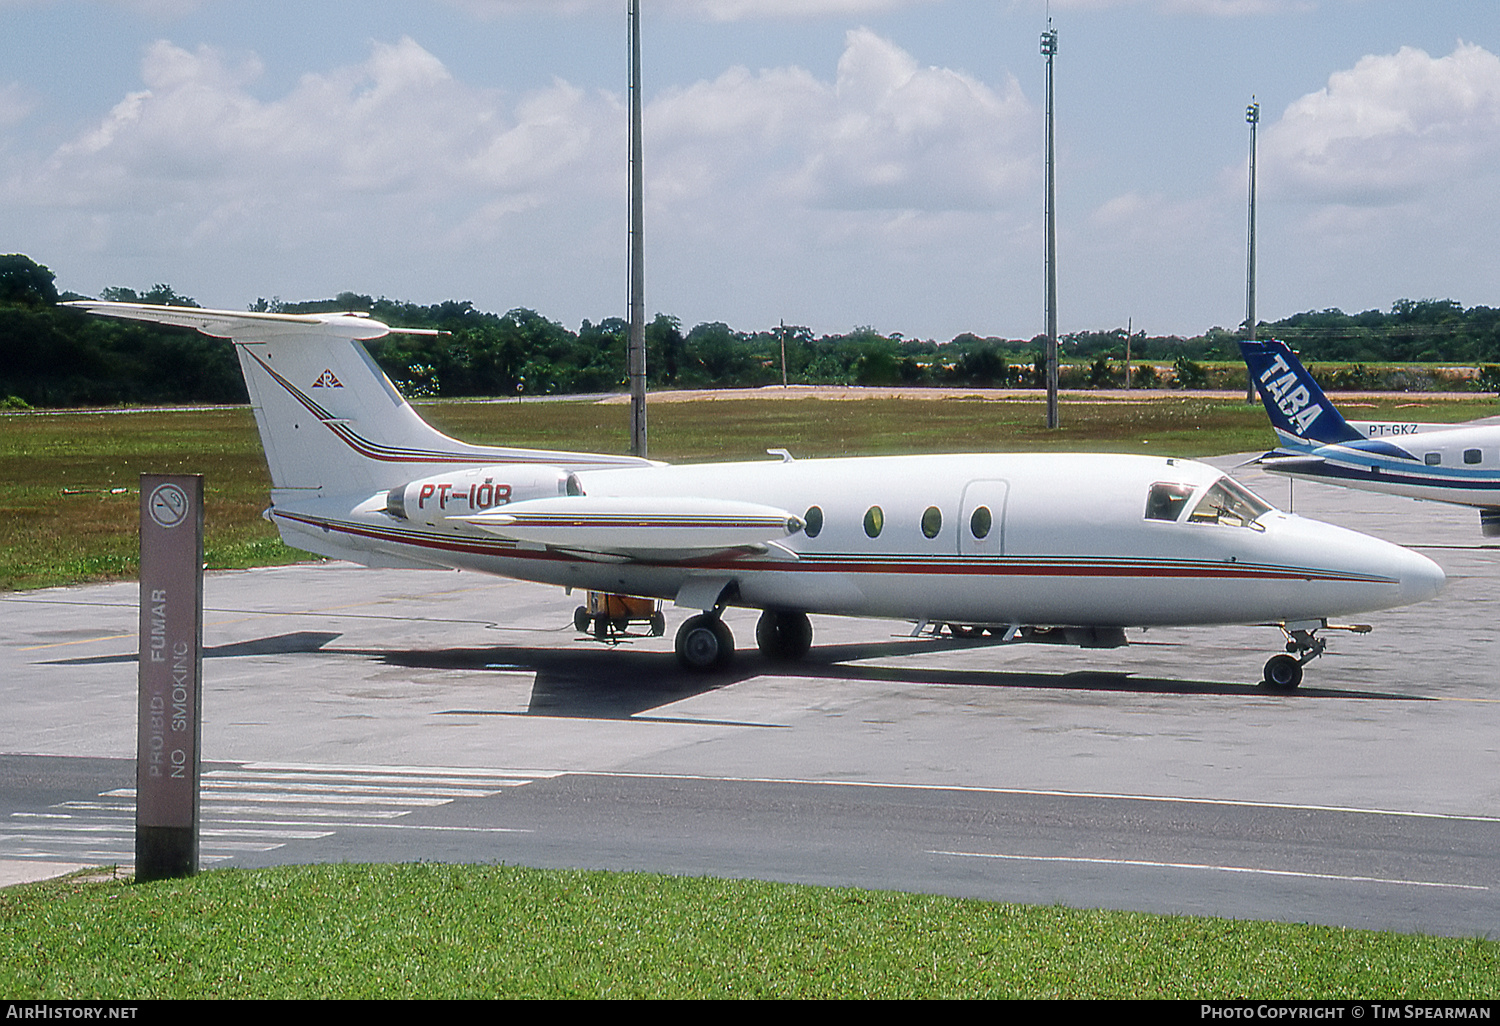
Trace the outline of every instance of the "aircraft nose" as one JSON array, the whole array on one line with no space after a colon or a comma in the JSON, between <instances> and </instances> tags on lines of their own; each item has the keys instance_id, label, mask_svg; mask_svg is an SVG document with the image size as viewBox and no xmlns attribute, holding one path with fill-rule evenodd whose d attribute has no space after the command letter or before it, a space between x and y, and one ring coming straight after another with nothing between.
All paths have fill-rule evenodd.
<instances>
[{"instance_id":1,"label":"aircraft nose","mask_svg":"<svg viewBox=\"0 0 1500 1026\"><path fill-rule=\"evenodd\" d=\"M1432 560L1420 554L1407 550L1399 574L1399 587L1403 603L1414 603L1435 597L1445 586L1446 576L1443 570Z\"/></svg>"}]
</instances>

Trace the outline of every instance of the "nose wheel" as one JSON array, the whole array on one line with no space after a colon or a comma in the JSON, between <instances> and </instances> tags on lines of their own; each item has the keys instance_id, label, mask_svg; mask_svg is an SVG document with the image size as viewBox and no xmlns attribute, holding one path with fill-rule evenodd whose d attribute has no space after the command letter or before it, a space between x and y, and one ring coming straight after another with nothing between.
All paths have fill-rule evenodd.
<instances>
[{"instance_id":1,"label":"nose wheel","mask_svg":"<svg viewBox=\"0 0 1500 1026\"><path fill-rule=\"evenodd\" d=\"M1282 630L1286 638L1286 654L1274 656L1265 663L1262 685L1266 690L1277 692L1289 692L1295 690L1302 682L1304 665L1325 652L1327 641L1315 635L1317 630L1328 625L1324 622L1308 625L1282 625Z\"/></svg>"},{"instance_id":2,"label":"nose wheel","mask_svg":"<svg viewBox=\"0 0 1500 1026\"><path fill-rule=\"evenodd\" d=\"M1303 677L1303 664L1293 656L1288 654L1272 656L1265 665L1262 684L1268 691L1289 692L1299 687Z\"/></svg>"}]
</instances>

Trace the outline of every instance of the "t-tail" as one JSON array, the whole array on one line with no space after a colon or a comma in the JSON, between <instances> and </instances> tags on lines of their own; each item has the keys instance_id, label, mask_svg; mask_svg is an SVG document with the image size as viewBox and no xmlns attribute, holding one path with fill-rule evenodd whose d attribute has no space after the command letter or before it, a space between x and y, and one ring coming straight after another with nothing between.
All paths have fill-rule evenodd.
<instances>
[{"instance_id":1,"label":"t-tail","mask_svg":"<svg viewBox=\"0 0 1500 1026\"><path fill-rule=\"evenodd\" d=\"M449 437L427 424L374 362L364 343L401 330L360 314L291 314L234 312L135 304L82 301L70 304L96 314L187 327L234 342L265 451L273 484L273 506L336 496L366 497L436 475L483 465L528 465L570 471L608 466L647 465L634 457L471 445Z\"/></svg>"},{"instance_id":2,"label":"t-tail","mask_svg":"<svg viewBox=\"0 0 1500 1026\"><path fill-rule=\"evenodd\" d=\"M1239 342L1243 357L1282 446L1295 451L1309 451L1323 445L1351 441L1365 437L1344 419L1309 373L1285 343L1275 340Z\"/></svg>"}]
</instances>

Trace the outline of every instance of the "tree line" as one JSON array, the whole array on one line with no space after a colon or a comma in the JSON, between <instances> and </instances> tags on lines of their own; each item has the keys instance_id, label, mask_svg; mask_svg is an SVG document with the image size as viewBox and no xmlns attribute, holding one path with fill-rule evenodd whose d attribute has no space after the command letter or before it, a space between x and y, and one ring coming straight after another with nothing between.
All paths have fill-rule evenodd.
<instances>
[{"instance_id":1,"label":"tree line","mask_svg":"<svg viewBox=\"0 0 1500 1026\"><path fill-rule=\"evenodd\" d=\"M86 297L56 291L54 273L22 254L0 256L0 403L16 408L179 402L244 402L247 398L231 346L190 330L86 316L58 303ZM788 383L881 386L1044 387L1043 338L1007 339L965 333L946 341L910 339L864 326L835 336L792 324L746 333L721 322L700 323L685 332L678 318L659 313L647 327L648 383L651 389L741 387ZM377 361L409 398L604 393L624 389L628 324L618 317L583 322L577 332L524 307L499 314L479 310L466 300L424 306L345 291L332 299L297 303L260 298L249 309L294 313L359 311L396 326L441 329L439 336L392 335L370 348ZM1340 367L1312 369L1328 387L1500 387L1500 310L1442 300L1402 300L1387 311L1313 311L1257 326L1260 337L1282 337L1310 361L1338 361ZM1062 387L1118 387L1128 344L1135 387L1244 387L1235 333L1216 326L1198 337L1153 336L1116 329L1063 335ZM141 292L123 286L104 289L98 299L197 306L164 283ZM1396 372L1365 365L1391 363L1454 363L1482 369L1478 377L1418 369Z\"/></svg>"}]
</instances>

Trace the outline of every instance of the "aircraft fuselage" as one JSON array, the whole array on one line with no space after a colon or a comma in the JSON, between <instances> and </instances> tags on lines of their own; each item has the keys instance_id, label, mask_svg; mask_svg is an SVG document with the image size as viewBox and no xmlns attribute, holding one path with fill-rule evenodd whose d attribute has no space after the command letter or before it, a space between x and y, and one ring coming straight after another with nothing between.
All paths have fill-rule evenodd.
<instances>
[{"instance_id":1,"label":"aircraft fuselage","mask_svg":"<svg viewBox=\"0 0 1500 1026\"><path fill-rule=\"evenodd\" d=\"M562 586L673 599L693 580L734 584L730 604L805 612L981 624L1128 626L1282 622L1343 615L1398 605L1435 595L1443 576L1432 562L1391 544L1270 509L1251 522L1192 511L1222 474L1195 461L1079 454L979 454L679 465L577 472L574 485L589 499L703 497L786 509L803 523L801 529L777 542L682 558L609 557L606 537L549 545L500 538L458 516L426 523L389 514L385 494L348 499L320 499L272 510L289 543L334 555L360 550L371 557L495 573ZM1178 486L1187 493L1172 519L1147 516L1148 496L1156 485Z\"/></svg>"}]
</instances>

